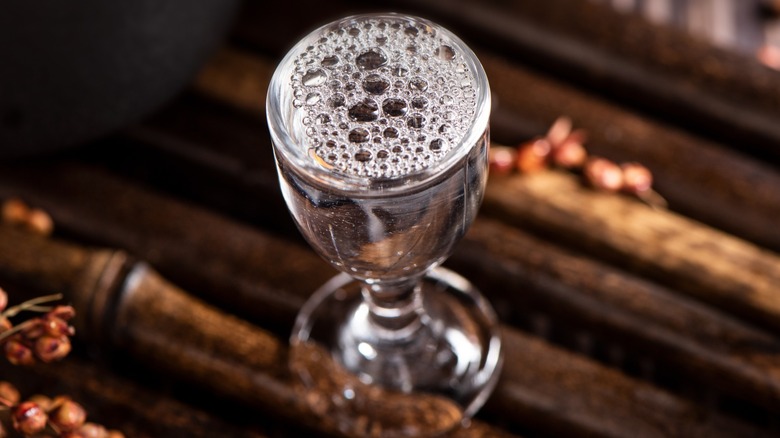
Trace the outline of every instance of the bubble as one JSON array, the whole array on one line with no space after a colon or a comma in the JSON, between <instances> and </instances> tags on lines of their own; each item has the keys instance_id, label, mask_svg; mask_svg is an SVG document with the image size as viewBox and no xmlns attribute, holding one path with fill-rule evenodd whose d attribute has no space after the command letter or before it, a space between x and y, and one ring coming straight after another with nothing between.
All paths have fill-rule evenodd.
<instances>
[{"instance_id":1,"label":"bubble","mask_svg":"<svg viewBox=\"0 0 780 438\"><path fill-rule=\"evenodd\" d=\"M362 122L368 122L377 120L379 113L379 108L376 102L367 98L362 101L357 103L349 108L348 113L351 120Z\"/></svg>"},{"instance_id":2,"label":"bubble","mask_svg":"<svg viewBox=\"0 0 780 438\"><path fill-rule=\"evenodd\" d=\"M414 129L420 129L424 126L425 122L425 119L423 115L418 113L415 113L410 116L407 121L407 126Z\"/></svg>"},{"instance_id":3,"label":"bubble","mask_svg":"<svg viewBox=\"0 0 780 438\"><path fill-rule=\"evenodd\" d=\"M318 93L309 93L306 97L305 101L307 106L312 106L319 102L321 99L321 95Z\"/></svg>"},{"instance_id":4,"label":"bubble","mask_svg":"<svg viewBox=\"0 0 780 438\"><path fill-rule=\"evenodd\" d=\"M435 49L434 54L438 59L446 61L452 61L455 57L455 52L453 48L447 45L442 45Z\"/></svg>"},{"instance_id":5,"label":"bubble","mask_svg":"<svg viewBox=\"0 0 780 438\"><path fill-rule=\"evenodd\" d=\"M422 92L427 90L428 86L428 82L426 80L419 77L414 77L416 78L412 78L409 82L409 89L413 91L418 91Z\"/></svg>"},{"instance_id":6,"label":"bubble","mask_svg":"<svg viewBox=\"0 0 780 438\"><path fill-rule=\"evenodd\" d=\"M385 138L392 139L397 138L399 133L398 130L392 127L388 127L383 131L383 135Z\"/></svg>"},{"instance_id":7,"label":"bubble","mask_svg":"<svg viewBox=\"0 0 780 438\"><path fill-rule=\"evenodd\" d=\"M413 98L411 102L412 103L412 107L416 109L423 109L427 106L428 102L427 98L420 96Z\"/></svg>"},{"instance_id":8,"label":"bubble","mask_svg":"<svg viewBox=\"0 0 780 438\"><path fill-rule=\"evenodd\" d=\"M362 149L355 153L354 157L356 161L361 162L365 162L370 161L372 157L372 153L370 151L363 149Z\"/></svg>"},{"instance_id":9,"label":"bubble","mask_svg":"<svg viewBox=\"0 0 780 438\"><path fill-rule=\"evenodd\" d=\"M445 35L439 35L430 27L417 22L388 18L352 22L341 28L331 28L318 35L312 47L294 58L290 76L290 90L295 108L304 109L295 118L297 127L304 136L306 145L337 171L372 177L394 177L433 165L458 144L476 114L477 94L473 75L456 45Z\"/></svg>"},{"instance_id":10,"label":"bubble","mask_svg":"<svg viewBox=\"0 0 780 438\"><path fill-rule=\"evenodd\" d=\"M400 65L395 65L392 70L392 75L398 77L405 77L407 76L409 72L408 68L404 66L399 64Z\"/></svg>"},{"instance_id":11,"label":"bubble","mask_svg":"<svg viewBox=\"0 0 780 438\"><path fill-rule=\"evenodd\" d=\"M387 62L387 57L381 49L372 49L365 52L358 56L355 60L356 65L362 70L374 70L385 65Z\"/></svg>"},{"instance_id":12,"label":"bubble","mask_svg":"<svg viewBox=\"0 0 780 438\"><path fill-rule=\"evenodd\" d=\"M363 82L363 88L367 93L376 95L380 95L384 93L390 86L390 82L381 76L377 74L371 74L366 77Z\"/></svg>"},{"instance_id":13,"label":"bubble","mask_svg":"<svg viewBox=\"0 0 780 438\"><path fill-rule=\"evenodd\" d=\"M346 102L344 95L340 94L334 94L328 101L329 106L332 108L338 108L344 106Z\"/></svg>"},{"instance_id":14,"label":"bubble","mask_svg":"<svg viewBox=\"0 0 780 438\"><path fill-rule=\"evenodd\" d=\"M349 141L353 143L364 143L368 141L370 137L370 134L368 130L363 128L355 128L350 131L348 137Z\"/></svg>"},{"instance_id":15,"label":"bubble","mask_svg":"<svg viewBox=\"0 0 780 438\"><path fill-rule=\"evenodd\" d=\"M311 69L301 78L303 85L311 87L323 85L327 79L327 75L325 71L321 69Z\"/></svg>"},{"instance_id":16,"label":"bubble","mask_svg":"<svg viewBox=\"0 0 780 438\"><path fill-rule=\"evenodd\" d=\"M383 101L382 107L385 114L390 117L399 117L405 115L407 111L407 104L405 100L398 98L388 98Z\"/></svg>"},{"instance_id":17,"label":"bubble","mask_svg":"<svg viewBox=\"0 0 780 438\"><path fill-rule=\"evenodd\" d=\"M340 61L337 55L330 55L324 57L321 62L321 66L327 68L332 68L338 65Z\"/></svg>"}]
</instances>

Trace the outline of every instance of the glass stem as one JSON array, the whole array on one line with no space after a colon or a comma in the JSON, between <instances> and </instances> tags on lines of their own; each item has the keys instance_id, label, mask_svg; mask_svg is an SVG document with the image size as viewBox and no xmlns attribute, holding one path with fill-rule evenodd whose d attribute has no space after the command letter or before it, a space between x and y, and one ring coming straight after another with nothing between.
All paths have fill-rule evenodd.
<instances>
[{"instance_id":1,"label":"glass stem","mask_svg":"<svg viewBox=\"0 0 780 438\"><path fill-rule=\"evenodd\" d=\"M399 281L381 282L370 284L365 284L362 289L362 295L369 309L369 316L372 323L390 340L402 340L411 336L422 326L421 318L424 312L421 289L421 277L416 277Z\"/></svg>"}]
</instances>

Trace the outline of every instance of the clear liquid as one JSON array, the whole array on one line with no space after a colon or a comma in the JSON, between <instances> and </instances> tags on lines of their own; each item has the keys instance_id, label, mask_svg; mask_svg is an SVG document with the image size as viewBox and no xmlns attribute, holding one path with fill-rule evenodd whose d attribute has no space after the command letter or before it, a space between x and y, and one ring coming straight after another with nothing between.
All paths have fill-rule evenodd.
<instances>
[{"instance_id":1,"label":"clear liquid","mask_svg":"<svg viewBox=\"0 0 780 438\"><path fill-rule=\"evenodd\" d=\"M475 217L482 199L487 172L488 131L485 132L461 166L457 166L432 185L416 192L408 193L400 192L394 196L378 197L346 197L329 188L310 183L287 167L283 159L279 160L281 188L287 204L300 230L319 254L337 268L359 279L371 281L394 280L417 277L449 256L456 242L460 240Z\"/></svg>"}]
</instances>

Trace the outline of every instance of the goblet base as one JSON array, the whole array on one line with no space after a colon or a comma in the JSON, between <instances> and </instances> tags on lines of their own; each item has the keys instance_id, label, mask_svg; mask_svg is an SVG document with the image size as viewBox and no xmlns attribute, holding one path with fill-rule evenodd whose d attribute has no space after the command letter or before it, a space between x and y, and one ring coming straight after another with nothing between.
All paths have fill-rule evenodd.
<instances>
[{"instance_id":1,"label":"goblet base","mask_svg":"<svg viewBox=\"0 0 780 438\"><path fill-rule=\"evenodd\" d=\"M311 410L332 427L348 435L389 437L406 436L435 436L460 425L471 417L484 403L496 384L502 360L498 320L490 305L468 281L445 268L435 268L428 273L415 291L411 322L401 327L390 327L376 321L377 316L363 296L364 284L344 274L337 275L317 291L299 312L291 339L290 367ZM408 319L410 309L400 309Z\"/></svg>"}]
</instances>

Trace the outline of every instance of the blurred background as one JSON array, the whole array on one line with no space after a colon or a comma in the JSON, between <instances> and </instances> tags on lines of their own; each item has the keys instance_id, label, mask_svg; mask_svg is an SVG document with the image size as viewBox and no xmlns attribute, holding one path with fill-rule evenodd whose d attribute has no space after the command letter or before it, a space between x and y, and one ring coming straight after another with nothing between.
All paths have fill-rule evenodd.
<instances>
[{"instance_id":1,"label":"blurred background","mask_svg":"<svg viewBox=\"0 0 780 438\"><path fill-rule=\"evenodd\" d=\"M330 436L339 433L308 418L286 376L281 352L273 366L255 364L252 353L219 350L214 339L228 335L235 315L284 346L298 306L332 272L303 243L280 197L264 112L266 87L277 62L298 39L321 24L353 13L395 11L422 16L450 28L472 47L486 68L495 100L490 124L493 144L516 147L542 135L562 116L585 133L588 153L619 162L640 162L652 172L654 189L668 201L668 208L652 208L625 195L600 193L582 186L578 173L554 169L537 175L493 174L478 222L447 264L473 281L497 307L512 349L500 387L471 428L454 436L779 436L780 428L780 231L780 2L769 0L383 0L369 4L352 0L274 2L209 0L107 4L99 1L30 3L19 0L0 5L0 200L18 198L49 213L55 226L52 238L77 248L116 248L133 257L104 285L106 295L124 290L132 262L146 261L172 284L223 312L199 322L216 328L203 338L184 323L189 307L145 302L156 321L120 317L130 304L111 298L104 307L76 308L101 328L77 334L72 355L62 363L23 369L3 363L0 368L26 392L65 392L81 399L94 419L135 436ZM48 287L84 284L88 269L58 269L57 249L30 237L0 248L0 283L13 298L49 292Z\"/></svg>"}]
</instances>

